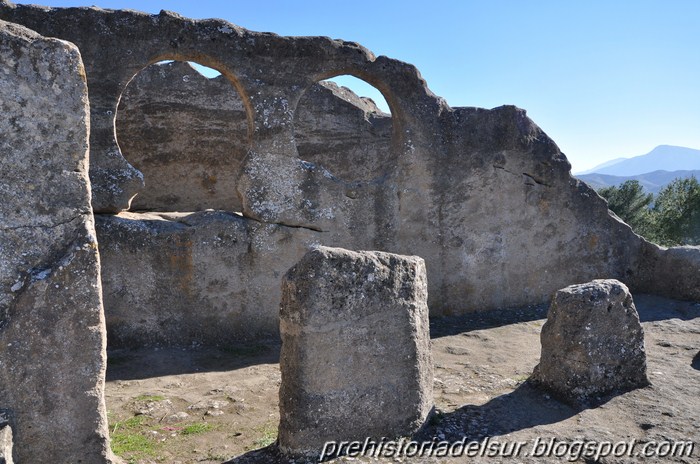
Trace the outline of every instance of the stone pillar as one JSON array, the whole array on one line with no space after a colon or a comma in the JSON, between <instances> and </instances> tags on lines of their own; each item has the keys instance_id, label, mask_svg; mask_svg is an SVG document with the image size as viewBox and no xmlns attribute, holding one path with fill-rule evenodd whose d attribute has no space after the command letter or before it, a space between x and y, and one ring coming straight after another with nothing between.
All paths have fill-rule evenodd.
<instances>
[{"instance_id":1,"label":"stone pillar","mask_svg":"<svg viewBox=\"0 0 700 464\"><path fill-rule=\"evenodd\" d=\"M531 381L551 392L554 396L572 405L581 406L597 402L599 397L615 392L623 392L648 385L644 339L644 335L632 297L627 287L617 280L595 280L585 284L569 286L557 292L551 304L546 322L542 328L541 337L542 349L540 363L535 369Z\"/></svg>"},{"instance_id":2,"label":"stone pillar","mask_svg":"<svg viewBox=\"0 0 700 464\"><path fill-rule=\"evenodd\" d=\"M340 441L391 438L413 434L423 425L433 406L433 379L428 320L426 271L423 258L378 252L355 252L337 248L319 247L309 252L283 277L280 329L282 339L281 366L279 447L285 455L318 455L327 441Z\"/></svg>"},{"instance_id":3,"label":"stone pillar","mask_svg":"<svg viewBox=\"0 0 700 464\"><path fill-rule=\"evenodd\" d=\"M114 462L109 446L104 395L104 379L106 364L105 331L97 247L92 214L88 176L89 109L84 69L78 48L68 42L45 38L24 27L0 21L0 188L3 200L0 204L0 407L7 413L12 428L14 459L22 463L99 463Z\"/></svg>"}]
</instances>

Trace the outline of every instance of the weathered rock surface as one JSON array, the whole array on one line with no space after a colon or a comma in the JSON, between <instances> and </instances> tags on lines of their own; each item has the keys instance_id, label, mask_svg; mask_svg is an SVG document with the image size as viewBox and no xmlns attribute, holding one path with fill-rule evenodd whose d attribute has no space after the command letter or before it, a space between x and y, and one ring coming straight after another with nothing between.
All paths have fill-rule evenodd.
<instances>
[{"instance_id":1,"label":"weathered rock surface","mask_svg":"<svg viewBox=\"0 0 700 464\"><path fill-rule=\"evenodd\" d=\"M259 223L232 213L208 211L196 213L96 215L96 228L101 251L105 307L110 347L133 347L163 345L225 345L240 341L277 335L278 311L280 296L280 281L285 272L313 245L318 243L320 234L312 231Z\"/></svg>"},{"instance_id":2,"label":"weathered rock surface","mask_svg":"<svg viewBox=\"0 0 700 464\"><path fill-rule=\"evenodd\" d=\"M658 246L654 244L645 244L641 269L642 278L638 286L643 291L669 297L680 296L684 299L695 301L700 301L700 246L683 246L668 248Z\"/></svg>"},{"instance_id":3,"label":"weathered rock surface","mask_svg":"<svg viewBox=\"0 0 700 464\"><path fill-rule=\"evenodd\" d=\"M533 382L552 392L556 397L575 405L583 405L596 402L599 397L610 393L627 391L648 385L644 335L632 297L625 285L615 280L595 280L585 284L570 286L557 292L551 304L546 322L542 329L541 336L542 349L540 361L531 378Z\"/></svg>"},{"instance_id":4,"label":"weathered rock surface","mask_svg":"<svg viewBox=\"0 0 700 464\"><path fill-rule=\"evenodd\" d=\"M233 85L223 76L210 79L201 74L185 61L150 65L136 75L125 90L119 103L116 125L119 144L124 157L144 175L145 187L132 201L130 210L172 211L200 211L206 209L240 211L242 207L236 191L236 182L248 145L248 126L242 101Z\"/></svg>"},{"instance_id":5,"label":"weathered rock surface","mask_svg":"<svg viewBox=\"0 0 700 464\"><path fill-rule=\"evenodd\" d=\"M14 457L18 462L97 463L111 462L103 391L105 370L105 328L102 307L98 253L93 224L88 177L88 100L84 69L78 49L73 45L57 39L47 39L23 27L0 21L0 190L3 200L0 210L0 408L8 412L14 435Z\"/></svg>"},{"instance_id":6,"label":"weathered rock surface","mask_svg":"<svg viewBox=\"0 0 700 464\"><path fill-rule=\"evenodd\" d=\"M279 36L248 31L221 20L190 20L165 11L158 15L93 8L48 9L0 1L0 17L19 22L48 35L74 41L81 49L90 86L91 112L91 173L95 210L112 212L128 208L128 201L138 190L138 172L120 155L115 137L115 116L119 102L132 78L147 65L166 59L195 61L218 69L234 85L241 103L241 111L220 108L210 114L222 117L210 127L224 128L234 116L239 136L236 143L249 148L234 181L233 174L216 174L216 194L211 198L198 174L176 193L183 199L185 190L202 199L186 206L237 207L228 186L235 186L243 216L269 224L319 231L319 243L351 249L371 249L424 257L429 275L429 304L433 315L451 314L543 303L559 288L601 277L619 279L631 287L678 298L698 299L700 248L678 254L651 246L610 214L604 201L585 184L570 177L570 165L555 143L520 109L508 105L494 109L452 108L431 92L415 67L386 57L377 57L357 44L324 38ZM331 85L318 85L324 78L351 73L380 89L392 109L391 119L377 114L371 104ZM192 91L190 114L204 114L213 103L206 90ZM241 253L224 264L214 255L212 265L224 272L254 262ZM144 242L142 249L155 263L167 249L154 231L150 246ZM161 183L165 191L167 182L186 171L212 173L200 165L188 164L170 170ZM277 303L259 307L274 332ZM131 301L136 308L172 297L164 293ZM102 246L106 256L116 254L105 247L131 241L127 235L118 235ZM180 140L196 140L197 128L183 124ZM288 246L298 251L305 248L290 232ZM228 311L242 312L234 299ZM278 295L275 283L263 292ZM174 274L177 264L170 264L165 273ZM183 92L185 82L171 83ZM133 323L138 326L138 313L132 312ZM192 300L194 308L207 301ZM157 193L169 202L168 193ZM191 297L180 292L181 301ZM128 271L138 276L136 266Z\"/></svg>"},{"instance_id":7,"label":"weathered rock surface","mask_svg":"<svg viewBox=\"0 0 700 464\"><path fill-rule=\"evenodd\" d=\"M433 378L428 321L426 274L423 259L378 252L354 252L343 249L320 247L307 253L284 277L280 310L281 353L280 422L278 443L283 454L318 454L326 441L363 440L368 436L376 439L410 435L422 426L433 405L432 390Z\"/></svg>"}]
</instances>

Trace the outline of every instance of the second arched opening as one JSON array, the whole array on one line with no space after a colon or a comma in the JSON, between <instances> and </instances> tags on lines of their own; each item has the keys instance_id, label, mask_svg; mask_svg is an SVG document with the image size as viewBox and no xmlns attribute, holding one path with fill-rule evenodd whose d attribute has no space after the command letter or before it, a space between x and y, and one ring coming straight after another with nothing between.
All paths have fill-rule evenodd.
<instances>
[{"instance_id":1,"label":"second arched opening","mask_svg":"<svg viewBox=\"0 0 700 464\"><path fill-rule=\"evenodd\" d=\"M295 138L298 155L302 159L323 167L337 178L348 183L372 181L385 175L392 168L392 119L388 104L379 90L362 80L350 75L342 75L313 84L302 96L297 106L294 122Z\"/></svg>"}]
</instances>

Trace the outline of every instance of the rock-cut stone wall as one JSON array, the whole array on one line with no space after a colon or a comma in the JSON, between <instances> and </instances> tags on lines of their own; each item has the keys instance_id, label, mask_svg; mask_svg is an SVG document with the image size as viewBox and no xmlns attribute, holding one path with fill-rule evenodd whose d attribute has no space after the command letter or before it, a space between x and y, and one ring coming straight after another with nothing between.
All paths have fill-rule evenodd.
<instances>
[{"instance_id":1,"label":"rock-cut stone wall","mask_svg":"<svg viewBox=\"0 0 700 464\"><path fill-rule=\"evenodd\" d=\"M546 302L557 289L598 278L618 278L634 291L649 291L679 298L700 299L699 248L667 250L645 242L608 211L606 203L590 187L570 176L570 165L555 143L522 110L508 105L493 109L453 108L431 92L414 66L372 53L356 43L317 37L288 37L248 31L222 20L190 20L165 11L157 15L95 8L44 8L0 2L0 18L20 23L44 34L72 41L80 48L85 63L91 102L90 173L103 260L106 311L120 321L122 339L139 343L145 336L171 343L186 343L191 336L163 337L159 327L178 327L179 321L192 320L192 307L201 312L200 327L230 327L228 339L254 337L245 318L255 313L253 332L274 332L281 291L270 276L280 276L313 244L422 256L426 262L431 315L454 314ZM236 90L242 110L231 112L245 148L235 180L226 180L235 187L241 215L209 217L206 224L181 218L152 222L152 218L111 214L127 210L144 177L122 155L115 134L115 114L131 80L146 66L163 60L192 61L218 69ZM375 86L385 97L392 111L390 119L372 115L361 103L317 83L340 74L351 74ZM159 301L182 301L164 314ZM187 221L192 242L176 242L184 232ZM182 125L183 138L196 137L196 130ZM209 103L192 92L194 109ZM196 227L212 227L212 220L221 231L215 235ZM250 233L263 223L271 233ZM233 174L221 173L217 185ZM223 244L213 254L212 243Z\"/></svg>"},{"instance_id":2,"label":"rock-cut stone wall","mask_svg":"<svg viewBox=\"0 0 700 464\"><path fill-rule=\"evenodd\" d=\"M101 293L99 260L90 199L90 185L88 179L88 140L89 114L85 73L78 48L58 39L47 39L23 27L0 20L0 190L3 200L0 206L0 408L7 413L12 432L14 460L21 463L111 463L103 389L106 364L106 338Z\"/></svg>"}]
</instances>

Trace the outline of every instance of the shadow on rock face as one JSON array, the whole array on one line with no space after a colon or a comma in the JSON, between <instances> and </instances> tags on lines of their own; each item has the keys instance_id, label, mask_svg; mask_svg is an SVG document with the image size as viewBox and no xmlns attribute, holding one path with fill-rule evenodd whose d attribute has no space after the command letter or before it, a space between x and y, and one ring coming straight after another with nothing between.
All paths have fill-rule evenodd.
<instances>
[{"instance_id":1,"label":"shadow on rock face","mask_svg":"<svg viewBox=\"0 0 700 464\"><path fill-rule=\"evenodd\" d=\"M697 370L700 370L700 352L698 352L695 356L691 364L692 367Z\"/></svg>"}]
</instances>

